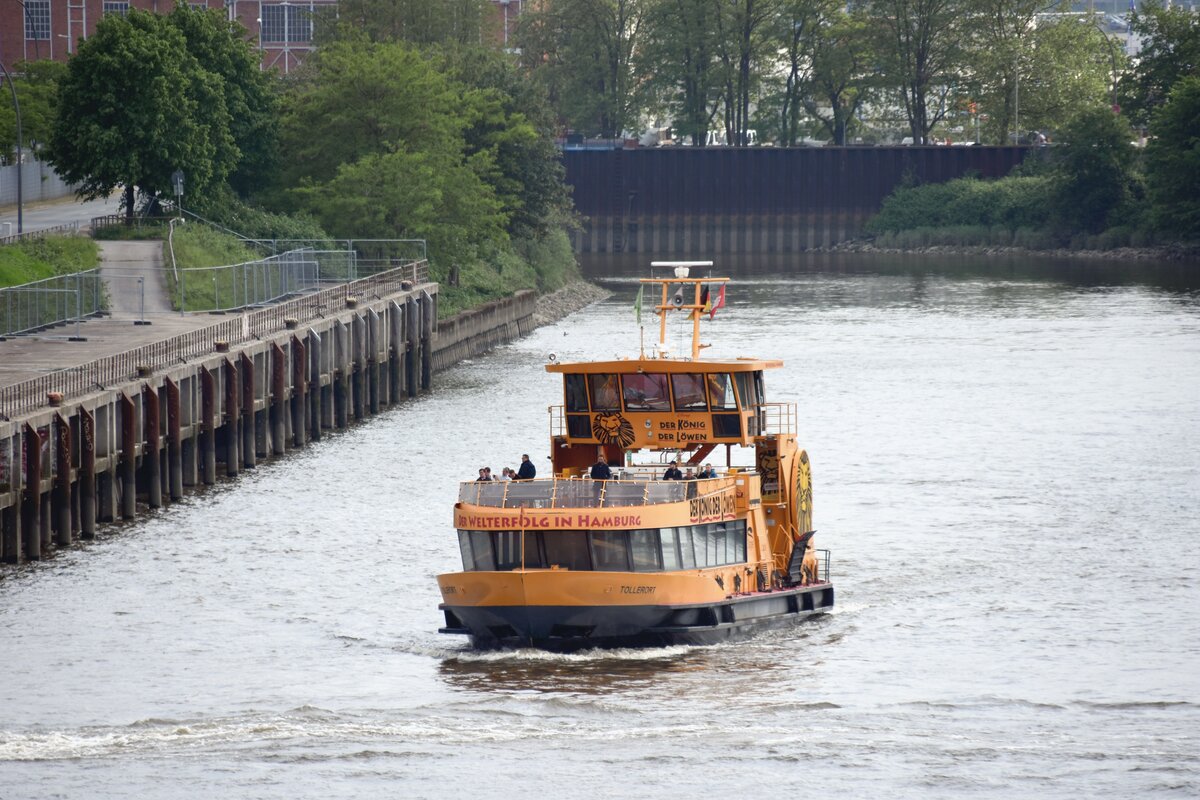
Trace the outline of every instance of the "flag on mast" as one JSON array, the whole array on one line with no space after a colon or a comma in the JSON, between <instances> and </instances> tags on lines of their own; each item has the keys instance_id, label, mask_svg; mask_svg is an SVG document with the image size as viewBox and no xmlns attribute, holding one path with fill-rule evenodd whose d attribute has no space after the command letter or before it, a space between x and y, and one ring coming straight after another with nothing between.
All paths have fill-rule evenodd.
<instances>
[{"instance_id":1,"label":"flag on mast","mask_svg":"<svg viewBox=\"0 0 1200 800\"><path fill-rule=\"evenodd\" d=\"M634 308L636 322L639 326L641 323L641 316L644 285L639 285L639 289L635 299Z\"/></svg>"},{"instance_id":2,"label":"flag on mast","mask_svg":"<svg viewBox=\"0 0 1200 800\"><path fill-rule=\"evenodd\" d=\"M725 284L721 284L715 302L712 302L709 311L709 315L710 321L714 317L717 310L725 306Z\"/></svg>"},{"instance_id":3,"label":"flag on mast","mask_svg":"<svg viewBox=\"0 0 1200 800\"><path fill-rule=\"evenodd\" d=\"M702 307L702 313L709 313L711 309L710 291L708 285L704 285L702 288L700 303Z\"/></svg>"}]
</instances>

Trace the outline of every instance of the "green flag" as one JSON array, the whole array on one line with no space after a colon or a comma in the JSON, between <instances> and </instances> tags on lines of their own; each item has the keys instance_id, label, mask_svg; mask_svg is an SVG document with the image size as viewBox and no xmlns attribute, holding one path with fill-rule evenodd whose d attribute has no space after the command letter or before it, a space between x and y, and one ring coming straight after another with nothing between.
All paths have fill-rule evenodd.
<instances>
[{"instance_id":1,"label":"green flag","mask_svg":"<svg viewBox=\"0 0 1200 800\"><path fill-rule=\"evenodd\" d=\"M641 317L643 293L644 285L639 285L639 290L636 297L634 305L635 318L638 325L641 325Z\"/></svg>"}]
</instances>

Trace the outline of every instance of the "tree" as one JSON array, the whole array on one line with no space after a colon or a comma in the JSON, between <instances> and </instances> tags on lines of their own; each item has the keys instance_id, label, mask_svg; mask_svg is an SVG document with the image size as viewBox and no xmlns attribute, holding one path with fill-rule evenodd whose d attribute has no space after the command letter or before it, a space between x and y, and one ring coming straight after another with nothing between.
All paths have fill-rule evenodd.
<instances>
[{"instance_id":1,"label":"tree","mask_svg":"<svg viewBox=\"0 0 1200 800\"><path fill-rule=\"evenodd\" d=\"M1058 130L1074 117L1087 109L1106 109L1111 114L1112 83L1125 63L1120 44L1103 33L1091 18L1065 17L1040 24L1030 35L1031 46L1023 63L1029 69L1021 75L1020 94L1020 124L1023 130Z\"/></svg>"},{"instance_id":2,"label":"tree","mask_svg":"<svg viewBox=\"0 0 1200 800\"><path fill-rule=\"evenodd\" d=\"M868 35L868 24L863 14L857 11L848 13L836 2L825 0L813 26L806 26L804 38L811 66L807 81L801 83L802 89L799 99L808 115L818 122L829 138L839 145L846 144L848 131L859 110L871 95L870 67L874 54Z\"/></svg>"},{"instance_id":3,"label":"tree","mask_svg":"<svg viewBox=\"0 0 1200 800\"><path fill-rule=\"evenodd\" d=\"M724 82L721 65L716 56L717 48L715 19L719 8L710 0L660 0L649 7L638 73L645 76L646 85L654 99L653 105L667 112L677 141L687 137L694 146L704 144L723 95Z\"/></svg>"},{"instance_id":4,"label":"tree","mask_svg":"<svg viewBox=\"0 0 1200 800\"><path fill-rule=\"evenodd\" d=\"M462 44L477 44L485 38L486 23L495 12L488 0L342 0L331 7L326 15L319 12L318 38L324 41L364 35L372 42L405 42L417 45L457 43Z\"/></svg>"},{"instance_id":5,"label":"tree","mask_svg":"<svg viewBox=\"0 0 1200 800\"><path fill-rule=\"evenodd\" d=\"M971 39L970 14L964 12L964 6L954 0L869 0L868 7L874 26L876 55L880 71L900 99L915 144L927 143L931 131L946 115L952 87L959 82L959 73L963 63L965 45Z\"/></svg>"},{"instance_id":6,"label":"tree","mask_svg":"<svg viewBox=\"0 0 1200 800\"><path fill-rule=\"evenodd\" d=\"M94 34L81 43L61 83L59 108L50 143L50 161L65 180L79 185L78 195L90 199L109 194L116 186L124 186L127 219L132 220L135 187L152 197L170 189L172 173L179 168L186 174L189 194L201 194L224 179L237 163L239 153L230 131L230 119L220 78L206 71L187 49L184 35L164 16L133 10L127 15L110 15L101 20Z\"/></svg>"},{"instance_id":7,"label":"tree","mask_svg":"<svg viewBox=\"0 0 1200 800\"><path fill-rule=\"evenodd\" d=\"M1083 111L1071 119L1062 129L1060 146L1057 150L1055 212L1059 225L1070 231L1098 232L1108 226L1128 206L1134 195L1135 182L1134 169L1135 154L1131 142L1132 132L1126 120L1105 107Z\"/></svg>"},{"instance_id":8,"label":"tree","mask_svg":"<svg viewBox=\"0 0 1200 800\"><path fill-rule=\"evenodd\" d=\"M478 111L479 98L468 97L463 88L438 72L430 61L408 45L339 41L320 48L288 95L281 127L284 185L292 187L285 194L292 203L315 216L332 235L350 237L424 238L429 241L431 256L444 265L471 258L504 241L507 216L494 188L485 179L496 175L496 154L484 147L470 152L463 134Z\"/></svg>"},{"instance_id":9,"label":"tree","mask_svg":"<svg viewBox=\"0 0 1200 800\"><path fill-rule=\"evenodd\" d=\"M1135 124L1146 125L1155 111L1165 103L1175 83L1182 78L1196 74L1200 66L1200 15L1183 8L1182 4L1165 9L1159 0L1147 0L1140 9L1132 13L1131 31L1142 39L1142 46L1133 70L1121 81L1121 105Z\"/></svg>"},{"instance_id":10,"label":"tree","mask_svg":"<svg viewBox=\"0 0 1200 800\"><path fill-rule=\"evenodd\" d=\"M243 197L273 178L277 164L277 125L278 105L277 84L271 73L260 70L260 57L246 39L246 31L238 22L227 20L222 12L215 10L199 10L180 3L168 17L168 21L182 33L189 53L195 57L203 69L221 78L227 110L230 116L230 133L240 154L237 164L228 177L231 187Z\"/></svg>"},{"instance_id":11,"label":"tree","mask_svg":"<svg viewBox=\"0 0 1200 800\"><path fill-rule=\"evenodd\" d=\"M495 174L488 178L508 218L508 233L515 238L540 238L569 215L571 204L563 167L553 140L553 112L540 86L524 77L510 58L492 48L469 46L442 48L438 63L441 72L465 87L463 110L467 117L464 138L467 155L488 152L495 167Z\"/></svg>"},{"instance_id":12,"label":"tree","mask_svg":"<svg viewBox=\"0 0 1200 800\"><path fill-rule=\"evenodd\" d=\"M1152 205L1152 216L1157 225L1167 230L1195 238L1200 238L1200 154L1200 77L1192 75L1177 80L1165 103L1155 113L1150 124L1156 135L1146 146L1146 167L1148 192Z\"/></svg>"},{"instance_id":13,"label":"tree","mask_svg":"<svg viewBox=\"0 0 1200 800\"><path fill-rule=\"evenodd\" d=\"M649 0L547 0L542 8L522 13L517 36L523 63L535 79L540 81L567 124L585 134L612 138L637 125L644 105L643 82L634 69Z\"/></svg>"},{"instance_id":14,"label":"tree","mask_svg":"<svg viewBox=\"0 0 1200 800\"><path fill-rule=\"evenodd\" d=\"M1031 75L1035 72L1030 63L1030 54L1038 47L1031 47L1032 38L1044 30L1044 23L1038 21L1038 16L1059 6L1059 0L972 0L977 38L967 53L971 77L970 99L983 106L988 119L983 131L984 138L1000 145L1010 143L1009 136L1018 127L1018 104L1027 107Z\"/></svg>"},{"instance_id":15,"label":"tree","mask_svg":"<svg viewBox=\"0 0 1200 800\"><path fill-rule=\"evenodd\" d=\"M17 62L12 71L22 118L22 136L25 148L30 151L35 151L50 139L57 107L58 82L66 72L66 65L57 61L44 60L29 62ZM0 154L7 154L15 149L16 140L15 111L10 101L8 85L1 85L4 100L0 100ZM0 75L0 84L6 83Z\"/></svg>"},{"instance_id":16,"label":"tree","mask_svg":"<svg viewBox=\"0 0 1200 800\"><path fill-rule=\"evenodd\" d=\"M730 0L716 3L720 12L714 17L718 28L718 52L722 63L725 84L723 102L726 140L730 145L741 146L749 144L751 100L759 85L762 63L775 55L769 49L768 22L777 17L779 0Z\"/></svg>"}]
</instances>

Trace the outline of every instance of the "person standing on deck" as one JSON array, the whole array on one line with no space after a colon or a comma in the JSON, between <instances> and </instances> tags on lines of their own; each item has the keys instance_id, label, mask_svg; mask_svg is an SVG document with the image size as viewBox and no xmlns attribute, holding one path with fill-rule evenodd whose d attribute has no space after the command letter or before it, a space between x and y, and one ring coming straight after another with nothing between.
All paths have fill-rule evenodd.
<instances>
[{"instance_id":1,"label":"person standing on deck","mask_svg":"<svg viewBox=\"0 0 1200 800\"><path fill-rule=\"evenodd\" d=\"M608 465L605 457L601 455L596 463L591 467L590 476L593 480L610 480L612 477L612 472Z\"/></svg>"},{"instance_id":2,"label":"person standing on deck","mask_svg":"<svg viewBox=\"0 0 1200 800\"><path fill-rule=\"evenodd\" d=\"M532 463L528 454L521 455L521 464L515 476L516 480L531 480L535 478L536 474L536 468Z\"/></svg>"}]
</instances>

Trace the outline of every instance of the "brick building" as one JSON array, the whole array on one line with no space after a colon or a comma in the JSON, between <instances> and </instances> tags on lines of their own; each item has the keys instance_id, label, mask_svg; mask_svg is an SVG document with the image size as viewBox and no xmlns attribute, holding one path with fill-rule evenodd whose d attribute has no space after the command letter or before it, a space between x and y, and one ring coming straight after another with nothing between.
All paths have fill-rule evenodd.
<instances>
[{"instance_id":1,"label":"brick building","mask_svg":"<svg viewBox=\"0 0 1200 800\"><path fill-rule=\"evenodd\" d=\"M107 14L124 14L131 8L167 13L174 7L175 0L0 0L0 62L10 68L18 61L48 58L66 60L80 41L93 33L99 20ZM230 19L238 19L262 54L262 67L276 69L285 74L296 68L312 49L314 13L336 12L336 0L189 0L190 6L223 9ZM506 48L517 17L527 0L490 0L495 9L495 29L498 43Z\"/></svg>"}]
</instances>

